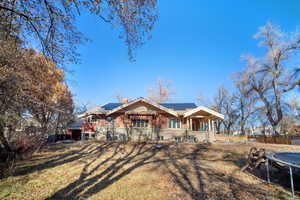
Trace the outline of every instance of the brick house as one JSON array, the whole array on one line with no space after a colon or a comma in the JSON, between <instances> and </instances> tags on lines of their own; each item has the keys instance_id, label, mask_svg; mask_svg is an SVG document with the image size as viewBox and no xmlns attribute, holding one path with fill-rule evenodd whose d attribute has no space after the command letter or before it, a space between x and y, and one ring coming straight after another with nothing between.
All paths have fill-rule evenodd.
<instances>
[{"instance_id":1,"label":"brick house","mask_svg":"<svg viewBox=\"0 0 300 200\"><path fill-rule=\"evenodd\" d=\"M72 135L73 138L82 140L90 138L96 138L104 141L109 136L115 138L129 138L132 140L159 140L170 141L179 140L184 137L195 138L199 141L207 140L212 141L214 140L215 130L215 122L224 118L222 114L208 108L201 106L197 107L194 103L167 103L159 104L144 98L139 98L127 103L109 103L91 110L81 116L79 120L68 127L67 133Z\"/></svg>"}]
</instances>

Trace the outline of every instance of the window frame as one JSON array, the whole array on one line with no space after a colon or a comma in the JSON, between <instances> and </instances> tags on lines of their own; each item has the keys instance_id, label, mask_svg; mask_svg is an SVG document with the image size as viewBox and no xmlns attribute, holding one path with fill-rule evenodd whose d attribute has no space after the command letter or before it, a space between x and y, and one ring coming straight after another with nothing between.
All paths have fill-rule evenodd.
<instances>
[{"instance_id":1,"label":"window frame","mask_svg":"<svg viewBox=\"0 0 300 200\"><path fill-rule=\"evenodd\" d=\"M149 126L149 120L143 119L132 119L132 127L135 128L148 128Z\"/></svg>"},{"instance_id":2,"label":"window frame","mask_svg":"<svg viewBox=\"0 0 300 200\"><path fill-rule=\"evenodd\" d=\"M182 126L181 120L177 118L173 118L169 119L169 128L172 129L180 129Z\"/></svg>"}]
</instances>

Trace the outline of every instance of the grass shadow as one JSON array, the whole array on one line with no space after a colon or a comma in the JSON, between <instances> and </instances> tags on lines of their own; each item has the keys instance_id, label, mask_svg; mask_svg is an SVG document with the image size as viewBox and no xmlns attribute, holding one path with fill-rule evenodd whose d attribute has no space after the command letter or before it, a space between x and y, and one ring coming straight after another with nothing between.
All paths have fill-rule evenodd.
<instances>
[{"instance_id":1,"label":"grass shadow","mask_svg":"<svg viewBox=\"0 0 300 200\"><path fill-rule=\"evenodd\" d=\"M163 163L169 174L172 178L175 184L187 195L193 200L212 199L246 199L246 196L256 199L264 199L273 198L273 194L271 194L261 186L265 183L251 184L245 182L234 172L230 174L223 173L222 170L217 170L207 163L220 161L223 162L231 162L240 166L246 161L242 160L237 160L231 155L235 152L224 152L224 150L213 149L214 153L222 152L226 156L219 159L212 159L206 155L209 150L207 146L203 145L197 145L197 147L187 156L183 159L178 160L173 156L176 154L184 154L183 149L177 149L176 153L166 152L169 161ZM182 198L178 192L178 198ZM240 159L240 155L234 155L236 156Z\"/></svg>"},{"instance_id":2,"label":"grass shadow","mask_svg":"<svg viewBox=\"0 0 300 200\"><path fill-rule=\"evenodd\" d=\"M121 152L123 155L117 158L116 157L120 152L125 150L120 146L125 144L121 144L112 148L114 148L113 154L109 157L105 159L90 170L87 170L95 160L93 160L85 165L79 178L65 187L61 189L54 193L51 197L47 198L47 200L60 199L78 199L87 198L101 191L119 180L123 177L128 175L134 170L148 163L147 162L156 155L158 151L154 150L153 145L148 145L145 143L134 143L127 152ZM110 164L94 176L93 173L97 171L97 170L110 161ZM83 190L87 188L87 190Z\"/></svg>"},{"instance_id":3,"label":"grass shadow","mask_svg":"<svg viewBox=\"0 0 300 200\"><path fill-rule=\"evenodd\" d=\"M86 144L84 144L77 150L71 150L65 153L44 158L33 158L32 162L33 161L35 161L39 163L33 164L28 164L22 167L18 168L18 169L14 175L17 176L30 174L31 173L40 171L58 166L71 162L78 160L96 153L102 149L104 149L108 147L109 143L104 143L96 147L95 147L90 143ZM46 160L43 162L39 162L37 161L44 160Z\"/></svg>"}]
</instances>

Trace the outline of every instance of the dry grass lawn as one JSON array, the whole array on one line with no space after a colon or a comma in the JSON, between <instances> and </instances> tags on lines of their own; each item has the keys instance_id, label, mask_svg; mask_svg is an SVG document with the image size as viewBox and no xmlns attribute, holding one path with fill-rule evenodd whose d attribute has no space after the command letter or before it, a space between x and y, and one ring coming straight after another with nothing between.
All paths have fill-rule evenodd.
<instances>
[{"instance_id":1,"label":"dry grass lawn","mask_svg":"<svg viewBox=\"0 0 300 200\"><path fill-rule=\"evenodd\" d=\"M211 145L197 144L166 145L163 149L156 150L152 144L134 143L127 144L91 142L81 142L70 144L59 144L51 146L45 151L34 156L31 160L19 162L14 176L0 180L0 199L36 199L90 199L113 200L146 200L209 199L290 199L290 193L288 184L266 184L263 179L248 173L240 172L240 168L245 164L245 156L251 146L262 147L266 148L268 152L277 151L299 151L300 147L296 146L263 144L256 143L242 144L215 144Z\"/></svg>"}]
</instances>

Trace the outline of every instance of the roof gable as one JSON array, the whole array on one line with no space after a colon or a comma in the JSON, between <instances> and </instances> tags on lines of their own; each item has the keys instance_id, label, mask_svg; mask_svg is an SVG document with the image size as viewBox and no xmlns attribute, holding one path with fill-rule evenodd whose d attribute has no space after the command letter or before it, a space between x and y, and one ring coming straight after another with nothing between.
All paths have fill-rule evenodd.
<instances>
[{"instance_id":1,"label":"roof gable","mask_svg":"<svg viewBox=\"0 0 300 200\"><path fill-rule=\"evenodd\" d=\"M224 119L224 115L221 114L213 110L203 106L200 106L196 108L186 112L184 115L184 117L188 117L198 113L203 112L215 117L216 118L220 119Z\"/></svg>"},{"instance_id":2,"label":"roof gable","mask_svg":"<svg viewBox=\"0 0 300 200\"><path fill-rule=\"evenodd\" d=\"M113 113L117 112L130 106L140 102L148 104L158 109L168 113L172 115L177 117L178 116L176 112L157 103L147 100L143 98L139 98L137 99L132 101L126 104L122 104L119 106L113 109L106 114L109 115Z\"/></svg>"}]
</instances>

